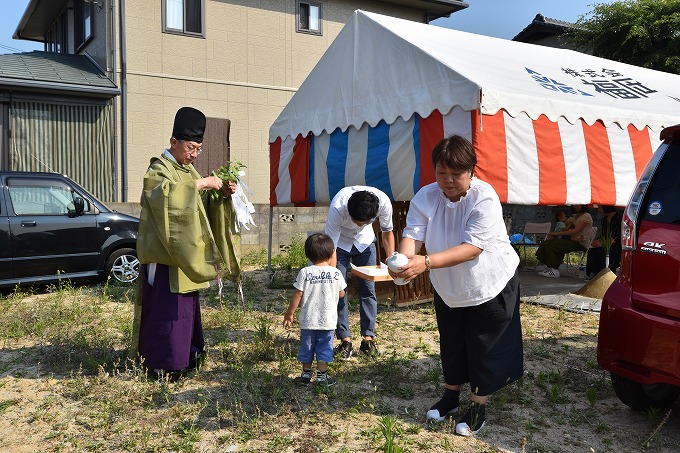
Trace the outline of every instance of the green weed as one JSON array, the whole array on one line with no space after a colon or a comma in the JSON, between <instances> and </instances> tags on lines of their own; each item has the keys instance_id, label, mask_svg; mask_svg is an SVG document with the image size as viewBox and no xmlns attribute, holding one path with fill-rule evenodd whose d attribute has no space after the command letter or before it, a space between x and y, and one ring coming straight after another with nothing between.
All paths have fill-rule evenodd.
<instances>
[{"instance_id":1,"label":"green weed","mask_svg":"<svg viewBox=\"0 0 680 453\"><path fill-rule=\"evenodd\" d=\"M395 417L389 416L380 417L379 426L383 439L383 444L375 451L380 451L384 453L400 453L404 451L403 448L398 445L396 441L397 437L401 435L403 431Z\"/></svg>"},{"instance_id":2,"label":"green weed","mask_svg":"<svg viewBox=\"0 0 680 453\"><path fill-rule=\"evenodd\" d=\"M4 400L0 401L0 414L4 413L8 408L17 404L18 404L19 400L17 399L13 399L9 400Z\"/></svg>"},{"instance_id":3,"label":"green weed","mask_svg":"<svg viewBox=\"0 0 680 453\"><path fill-rule=\"evenodd\" d=\"M598 393L596 388L594 387L589 387L586 392L586 396L588 401L591 405L595 404L598 398Z\"/></svg>"}]
</instances>

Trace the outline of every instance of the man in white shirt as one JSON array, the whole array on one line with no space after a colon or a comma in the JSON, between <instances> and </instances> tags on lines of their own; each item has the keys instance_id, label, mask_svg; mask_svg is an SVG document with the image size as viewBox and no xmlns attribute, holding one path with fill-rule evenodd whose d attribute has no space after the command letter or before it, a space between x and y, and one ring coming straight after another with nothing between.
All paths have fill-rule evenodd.
<instances>
[{"instance_id":1,"label":"man in white shirt","mask_svg":"<svg viewBox=\"0 0 680 453\"><path fill-rule=\"evenodd\" d=\"M336 247L337 259L337 266L346 280L350 262L358 266L377 265L376 240L372 225L377 219L380 225L382 242L387 258L395 251L392 217L392 204L388 196L376 188L365 186L350 186L340 190L332 199L324 233L332 238ZM377 299L375 293L375 282L358 279L357 283L360 300L360 321L362 340L359 352L376 355L378 352L373 340L377 308ZM338 319L336 337L342 341L334 350L334 355L344 359L349 359L353 353L348 316L347 294L338 302Z\"/></svg>"}]
</instances>

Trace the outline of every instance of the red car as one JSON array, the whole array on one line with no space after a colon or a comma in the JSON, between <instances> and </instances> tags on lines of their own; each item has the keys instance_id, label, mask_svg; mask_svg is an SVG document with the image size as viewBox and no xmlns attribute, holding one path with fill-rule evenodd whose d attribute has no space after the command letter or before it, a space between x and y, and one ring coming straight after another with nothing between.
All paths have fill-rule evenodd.
<instances>
[{"instance_id":1,"label":"red car","mask_svg":"<svg viewBox=\"0 0 680 453\"><path fill-rule=\"evenodd\" d=\"M597 353L597 360L601 367L610 372L613 387L620 400L634 410L643 411L650 407L665 408L674 403L680 392L680 178L677 173L680 168L680 124L661 131L661 137L664 141L651 159L638 182L624 215L622 223L622 253L620 274L604 296L601 309Z\"/></svg>"}]
</instances>

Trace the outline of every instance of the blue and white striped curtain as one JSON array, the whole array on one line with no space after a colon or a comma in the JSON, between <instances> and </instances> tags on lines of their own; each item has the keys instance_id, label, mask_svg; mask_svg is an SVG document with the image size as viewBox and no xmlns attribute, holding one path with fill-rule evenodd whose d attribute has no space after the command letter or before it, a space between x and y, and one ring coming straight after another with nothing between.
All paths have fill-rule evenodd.
<instances>
[{"instance_id":1,"label":"blue and white striped curtain","mask_svg":"<svg viewBox=\"0 0 680 453\"><path fill-rule=\"evenodd\" d=\"M53 104L17 101L10 105L10 140L9 169L19 171L52 171L65 174L85 188L102 201L116 201L116 192L114 184L114 167L113 118L111 105L81 105Z\"/></svg>"}]
</instances>

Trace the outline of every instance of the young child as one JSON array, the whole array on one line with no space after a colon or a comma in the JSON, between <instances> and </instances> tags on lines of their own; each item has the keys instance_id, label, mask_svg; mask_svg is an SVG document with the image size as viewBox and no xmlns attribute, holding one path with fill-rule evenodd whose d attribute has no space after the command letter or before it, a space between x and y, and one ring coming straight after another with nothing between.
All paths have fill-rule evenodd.
<instances>
[{"instance_id":1,"label":"young child","mask_svg":"<svg viewBox=\"0 0 680 453\"><path fill-rule=\"evenodd\" d=\"M337 381L327 375L327 364L333 361L333 351L334 333L337 322L337 312L338 300L344 296L347 285L342 274L336 267L337 258L333 241L328 235L317 233L309 236L305 243L305 255L313 264L300 270L294 284L295 291L284 316L283 327L290 328L296 308L300 305L299 323L301 328L298 361L302 363L302 374L294 380L301 385L308 385L312 378L312 363L316 354L317 368L317 384L331 386Z\"/></svg>"},{"instance_id":2,"label":"young child","mask_svg":"<svg viewBox=\"0 0 680 453\"><path fill-rule=\"evenodd\" d=\"M554 230L556 232L560 232L566 229L566 224L568 220L568 218L566 212L562 210L558 210L556 211L555 212L555 218L556 222Z\"/></svg>"}]
</instances>

